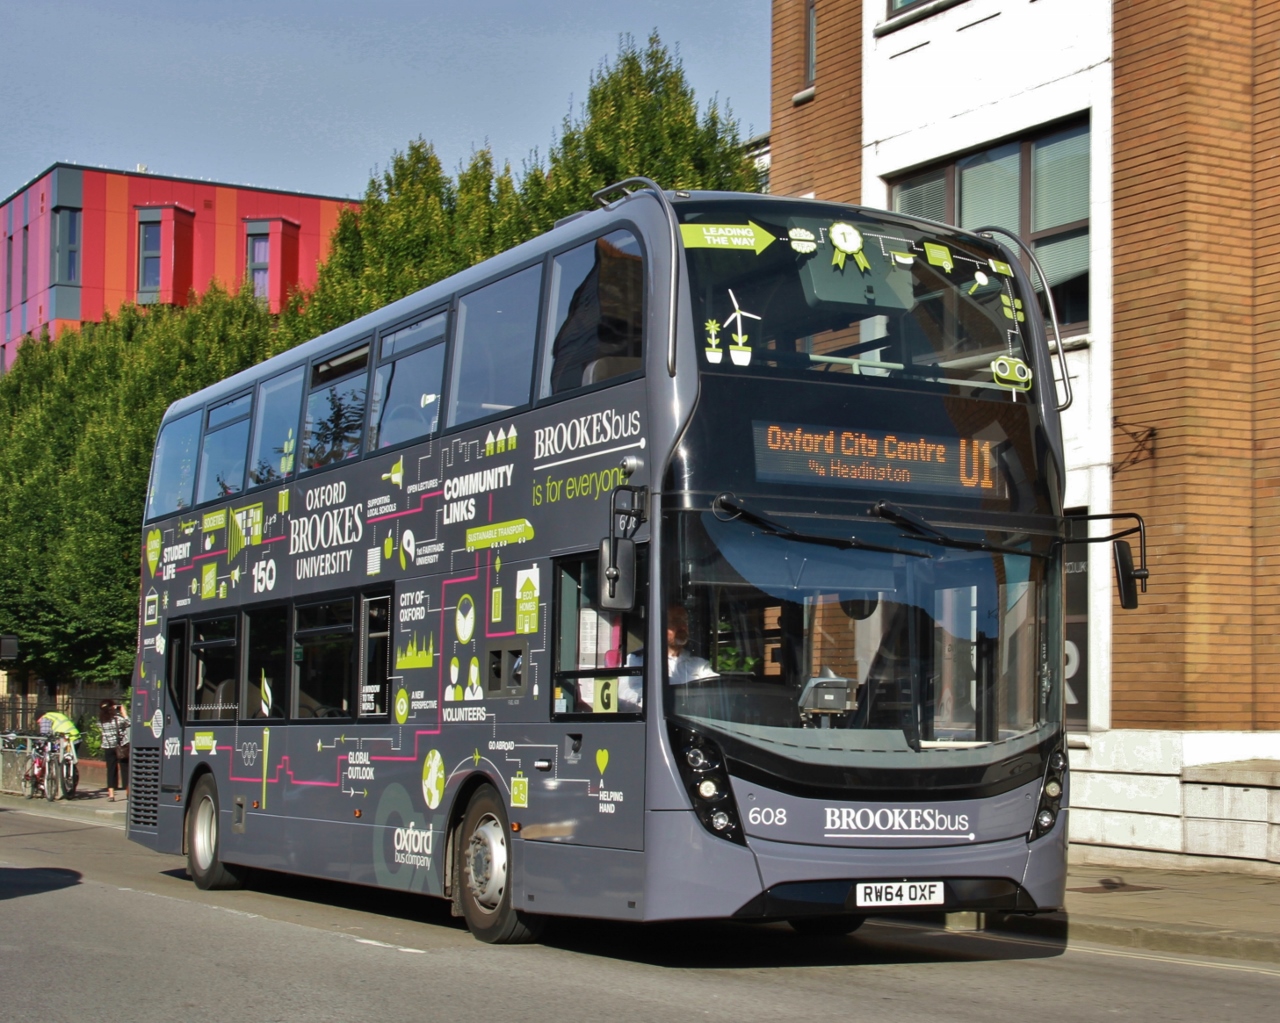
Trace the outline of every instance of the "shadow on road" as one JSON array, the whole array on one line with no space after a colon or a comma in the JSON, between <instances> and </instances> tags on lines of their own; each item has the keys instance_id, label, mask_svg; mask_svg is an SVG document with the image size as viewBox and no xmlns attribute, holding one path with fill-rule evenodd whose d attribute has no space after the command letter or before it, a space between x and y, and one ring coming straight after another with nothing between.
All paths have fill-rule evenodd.
<instances>
[{"instance_id":1,"label":"shadow on road","mask_svg":"<svg viewBox=\"0 0 1280 1023\"><path fill-rule=\"evenodd\" d=\"M748 969L900 964L950 961L1030 960L1060 956L1065 950L1065 942L977 932L950 932L923 925L892 920L870 920L852 935L841 937L813 937L800 935L784 923L690 922L641 925L561 920L551 921L541 943L580 954L630 960L660 967L692 969Z\"/></svg>"},{"instance_id":2,"label":"shadow on road","mask_svg":"<svg viewBox=\"0 0 1280 1023\"><path fill-rule=\"evenodd\" d=\"M541 938L541 945L574 953L669 968L731 970L968 961L1026 960L1056 957L1065 952L1065 941L985 932L951 932L925 923L891 919L873 919L849 937L807 937L794 932L786 923L751 923L702 921L642 924L579 919L551 918ZM247 879L247 888L260 893L457 930L466 926L452 915L447 901L422 895L256 870ZM188 881L186 871L180 868L163 872L177 879Z\"/></svg>"},{"instance_id":3,"label":"shadow on road","mask_svg":"<svg viewBox=\"0 0 1280 1023\"><path fill-rule=\"evenodd\" d=\"M82 876L78 871L61 868L26 868L0 867L0 900L36 895L81 884Z\"/></svg>"}]
</instances>

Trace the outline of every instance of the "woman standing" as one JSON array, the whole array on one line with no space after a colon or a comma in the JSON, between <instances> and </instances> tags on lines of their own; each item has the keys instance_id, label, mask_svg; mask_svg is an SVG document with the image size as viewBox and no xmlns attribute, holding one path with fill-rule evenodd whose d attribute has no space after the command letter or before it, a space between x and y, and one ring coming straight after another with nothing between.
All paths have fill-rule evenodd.
<instances>
[{"instance_id":1,"label":"woman standing","mask_svg":"<svg viewBox=\"0 0 1280 1023\"><path fill-rule=\"evenodd\" d=\"M127 797L128 743L128 733L129 721L119 704L111 700L103 700L100 705L99 719L102 736L101 750L104 758L109 801L115 802L115 790L118 786L124 789L123 795Z\"/></svg>"}]
</instances>

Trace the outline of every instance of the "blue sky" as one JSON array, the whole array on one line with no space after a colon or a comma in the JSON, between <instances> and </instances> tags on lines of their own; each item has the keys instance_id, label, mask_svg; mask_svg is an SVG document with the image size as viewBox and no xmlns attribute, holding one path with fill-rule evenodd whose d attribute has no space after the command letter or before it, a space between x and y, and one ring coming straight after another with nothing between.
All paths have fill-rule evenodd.
<instances>
[{"instance_id":1,"label":"blue sky","mask_svg":"<svg viewBox=\"0 0 1280 1023\"><path fill-rule=\"evenodd\" d=\"M143 162L155 173L351 197L362 194L370 174L419 134L433 143L450 170L485 143L517 170L533 148L545 154L566 114L585 100L590 72L617 52L620 34L631 33L641 44L655 27L667 45L678 51L701 107L714 95L731 106L745 137L769 129L770 3L766 0L472 0L460 4L431 0L152 0L0 0L3 75L0 79L0 196L8 195L56 160L127 169Z\"/></svg>"}]
</instances>

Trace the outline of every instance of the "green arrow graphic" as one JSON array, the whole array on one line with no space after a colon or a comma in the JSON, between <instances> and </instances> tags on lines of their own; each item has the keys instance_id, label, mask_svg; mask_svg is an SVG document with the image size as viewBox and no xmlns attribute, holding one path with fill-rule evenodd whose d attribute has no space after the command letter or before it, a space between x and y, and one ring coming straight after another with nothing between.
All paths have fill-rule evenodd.
<instances>
[{"instance_id":1,"label":"green arrow graphic","mask_svg":"<svg viewBox=\"0 0 1280 1023\"><path fill-rule=\"evenodd\" d=\"M759 255L776 240L773 235L750 220L746 225L681 224L681 235L686 248L704 248L750 250Z\"/></svg>"}]
</instances>

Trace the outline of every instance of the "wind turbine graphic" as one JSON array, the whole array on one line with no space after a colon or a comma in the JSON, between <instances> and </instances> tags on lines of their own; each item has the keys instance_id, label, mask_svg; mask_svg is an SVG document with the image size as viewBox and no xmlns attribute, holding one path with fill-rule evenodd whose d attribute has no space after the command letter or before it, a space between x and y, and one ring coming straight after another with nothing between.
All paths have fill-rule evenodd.
<instances>
[{"instance_id":1,"label":"wind turbine graphic","mask_svg":"<svg viewBox=\"0 0 1280 1023\"><path fill-rule=\"evenodd\" d=\"M742 310L733 291L729 288L729 295L735 311L725 319L725 327L735 324L734 331L731 335L733 342L730 346L730 355L734 364L740 366L748 365L751 360L751 349L747 344L748 337L744 332L743 317L759 321L761 317Z\"/></svg>"}]
</instances>

